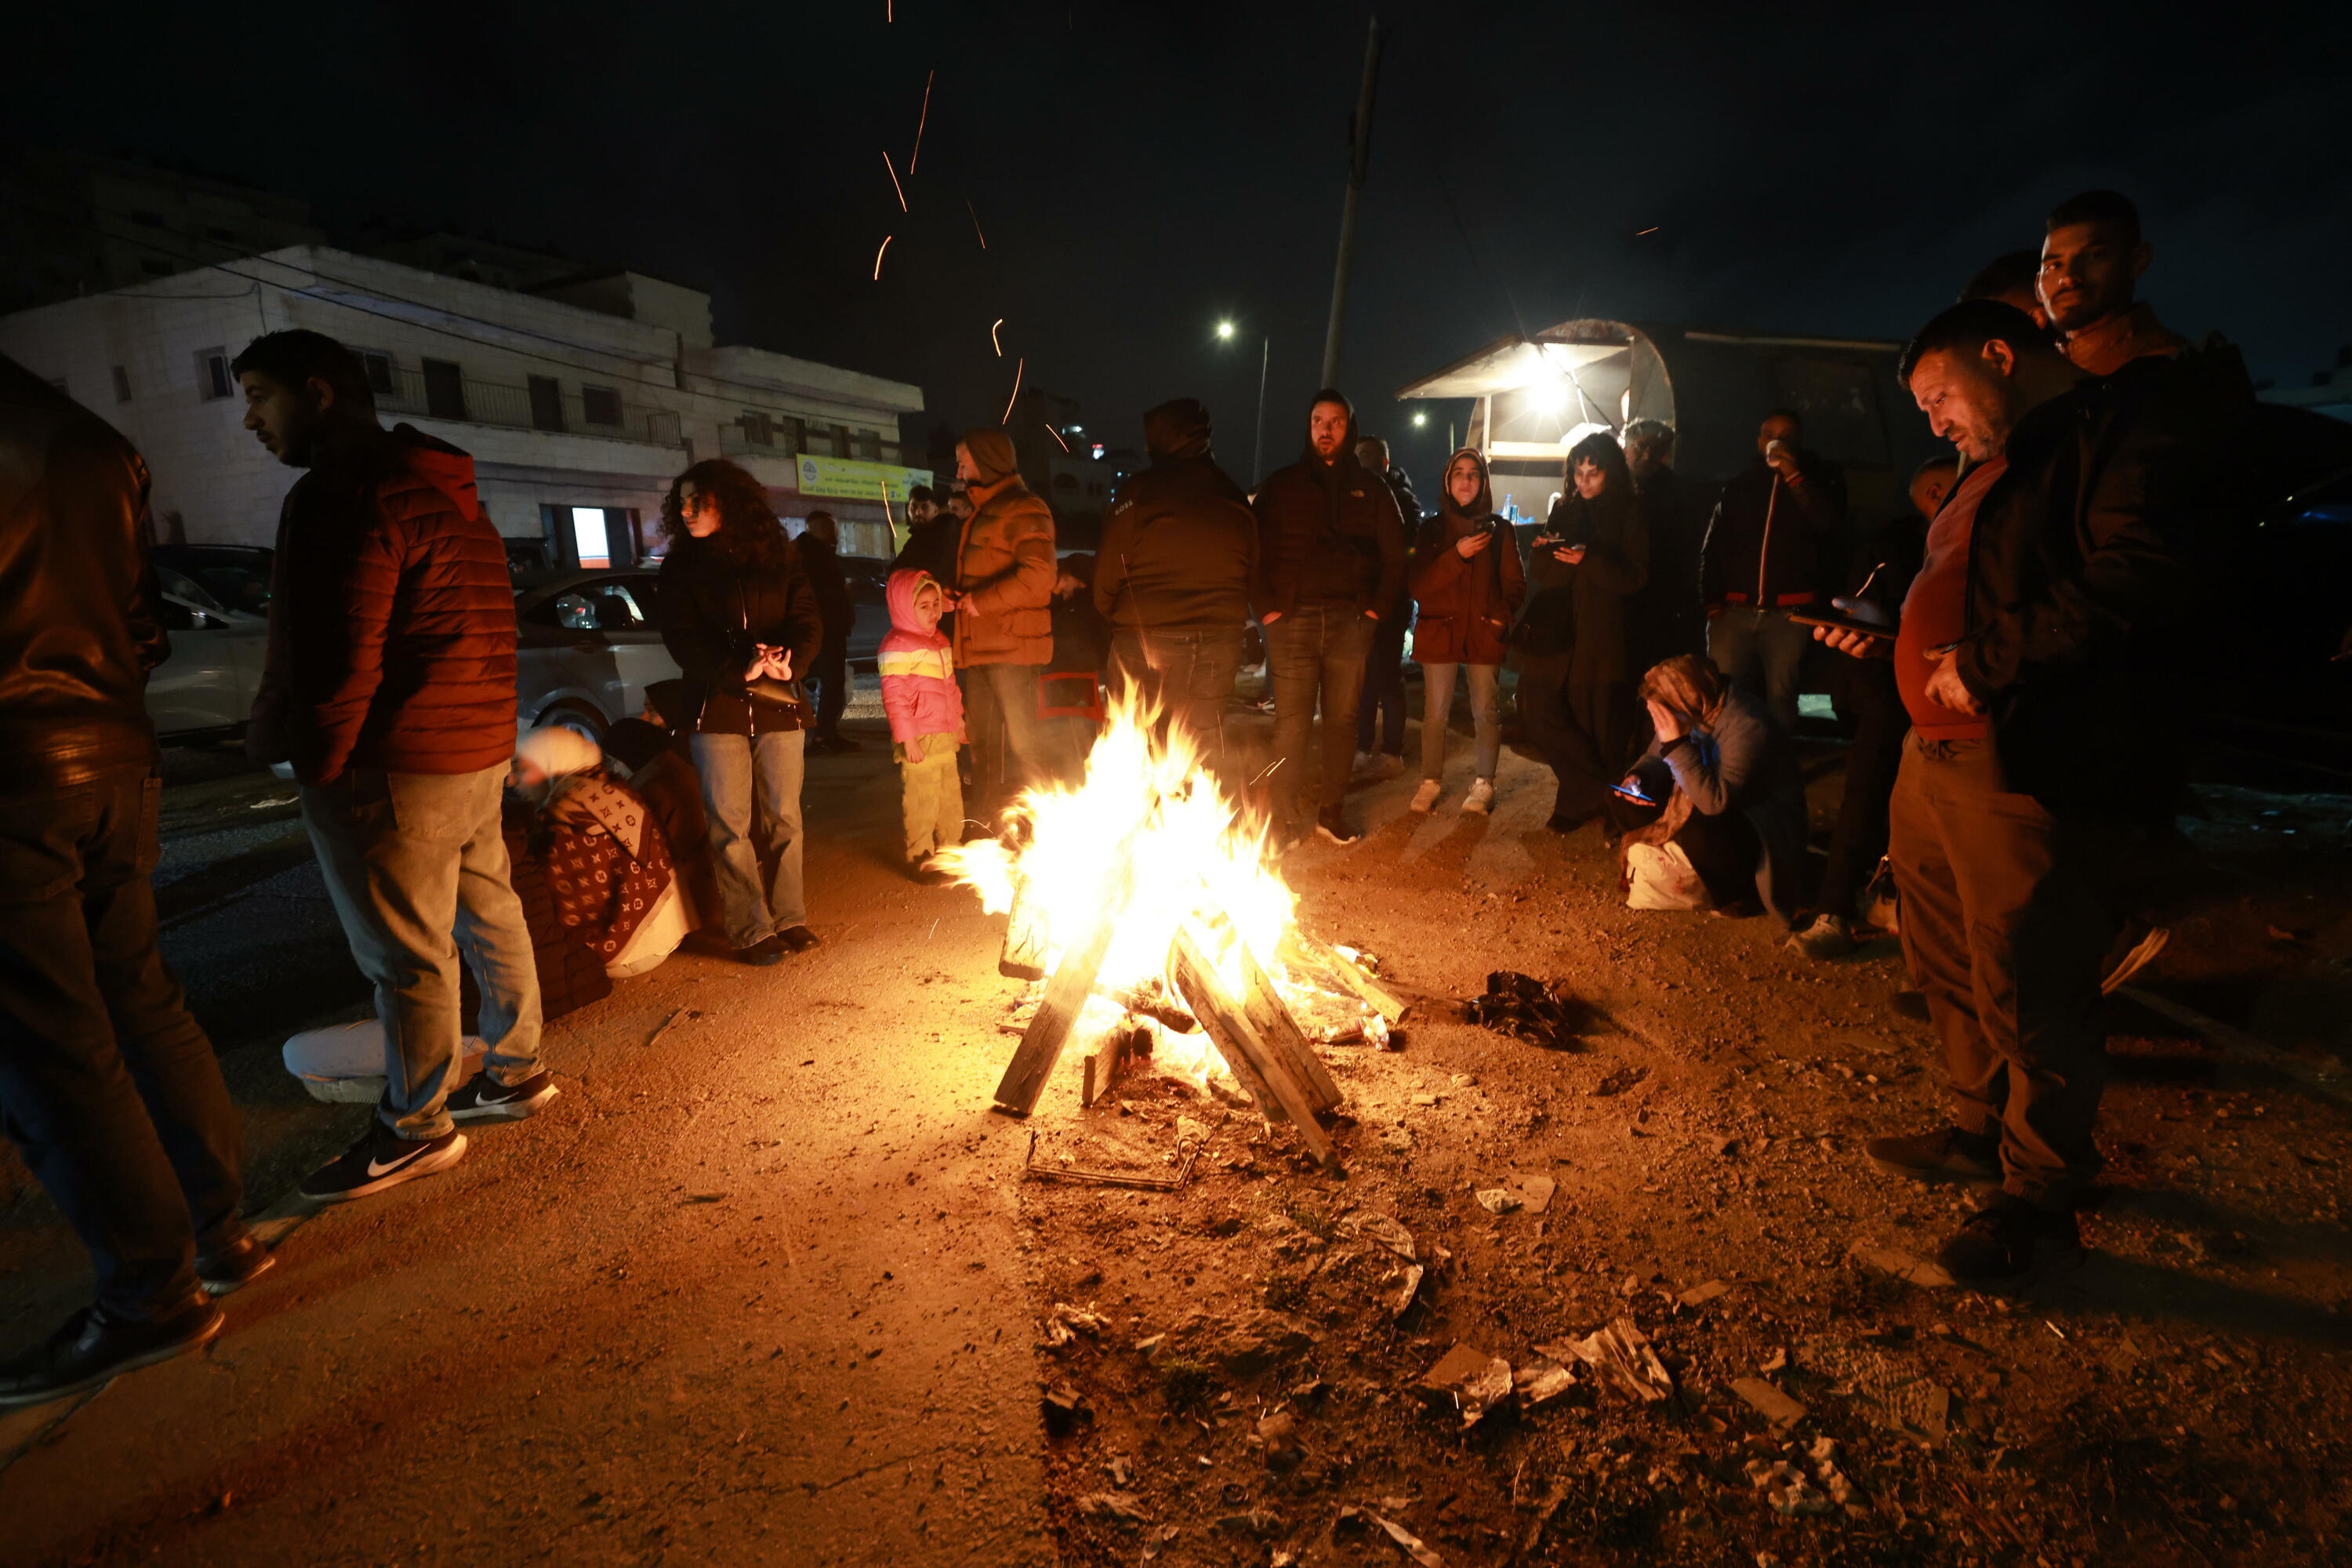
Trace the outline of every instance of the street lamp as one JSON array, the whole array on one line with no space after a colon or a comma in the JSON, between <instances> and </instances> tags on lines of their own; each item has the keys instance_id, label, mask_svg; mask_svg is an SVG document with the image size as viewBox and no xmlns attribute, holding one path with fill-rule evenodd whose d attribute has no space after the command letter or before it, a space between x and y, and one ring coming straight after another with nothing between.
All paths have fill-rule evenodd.
<instances>
[{"instance_id":1,"label":"street lamp","mask_svg":"<svg viewBox=\"0 0 2352 1568\"><path fill-rule=\"evenodd\" d=\"M1427 423L1427 416L1425 412L1415 412L1412 417L1412 423L1413 426L1418 427L1425 426Z\"/></svg>"},{"instance_id":2,"label":"street lamp","mask_svg":"<svg viewBox=\"0 0 2352 1568\"><path fill-rule=\"evenodd\" d=\"M1252 485L1255 483L1261 469L1263 455L1263 430L1265 398L1268 367L1270 361L1270 336L1262 338L1261 372L1258 391L1253 463L1249 479ZM1235 323L1230 319L1221 319L1215 324L1214 334L1221 342L1230 342L1234 339L1237 330Z\"/></svg>"}]
</instances>

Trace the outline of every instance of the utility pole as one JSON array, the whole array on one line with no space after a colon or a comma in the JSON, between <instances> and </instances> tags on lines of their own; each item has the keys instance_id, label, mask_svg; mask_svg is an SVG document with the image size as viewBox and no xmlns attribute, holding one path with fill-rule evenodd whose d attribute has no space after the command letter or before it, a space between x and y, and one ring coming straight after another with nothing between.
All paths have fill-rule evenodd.
<instances>
[{"instance_id":1,"label":"utility pole","mask_svg":"<svg viewBox=\"0 0 2352 1568\"><path fill-rule=\"evenodd\" d=\"M1359 198L1368 164L1377 75L1382 38L1376 14L1370 20L1359 99L1350 123L1350 159L1321 374L1323 386L1336 384L1350 262L1355 236Z\"/></svg>"}]
</instances>

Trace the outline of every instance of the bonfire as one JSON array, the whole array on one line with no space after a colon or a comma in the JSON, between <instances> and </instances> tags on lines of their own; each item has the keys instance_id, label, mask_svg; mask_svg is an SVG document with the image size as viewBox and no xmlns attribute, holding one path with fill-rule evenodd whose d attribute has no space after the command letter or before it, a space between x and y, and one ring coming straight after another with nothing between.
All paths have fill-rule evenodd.
<instances>
[{"instance_id":1,"label":"bonfire","mask_svg":"<svg viewBox=\"0 0 2352 1568\"><path fill-rule=\"evenodd\" d=\"M1190 736L1148 707L1124 700L1113 703L1076 788L1054 785L1024 794L1000 836L947 852L942 863L1008 921L999 967L1041 986L995 1100L1002 1111L1027 1115L1066 1046L1088 1051L1087 1103L1099 1097L1132 1055L1150 1054L1156 1068L1228 1094L1245 1094L1269 1121L1289 1121L1318 1159L1331 1163L1330 1142L1316 1118L1337 1110L1341 1097L1314 1047L1352 1038L1382 1045L1402 1008L1351 952L1327 944L1298 926L1296 899L1276 870L1265 833L1204 768Z\"/></svg>"}]
</instances>

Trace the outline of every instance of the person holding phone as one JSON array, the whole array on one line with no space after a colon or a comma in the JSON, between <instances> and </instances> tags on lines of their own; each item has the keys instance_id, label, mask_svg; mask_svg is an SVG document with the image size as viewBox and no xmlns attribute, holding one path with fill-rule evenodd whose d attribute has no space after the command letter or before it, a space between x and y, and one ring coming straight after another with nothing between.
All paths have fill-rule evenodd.
<instances>
[{"instance_id":1,"label":"person holding phone","mask_svg":"<svg viewBox=\"0 0 2352 1568\"><path fill-rule=\"evenodd\" d=\"M1648 579L1648 536L1623 453L1612 437L1596 432L1573 447L1567 461L1568 489L1530 546L1528 574L1531 593L1512 639L1518 655L1520 708L1533 739L1554 771L1559 788L1549 826L1566 834L1604 812L1611 791L1638 743L1629 629L1632 599Z\"/></svg>"},{"instance_id":2,"label":"person holding phone","mask_svg":"<svg viewBox=\"0 0 2352 1568\"><path fill-rule=\"evenodd\" d=\"M677 478L663 503L664 534L671 544L660 574L659 618L664 644L681 669L686 687L677 722L687 734L701 784L727 941L740 962L763 966L820 943L806 923L803 872L802 793L807 709L790 685L814 662L824 636L814 592L757 478L726 459L706 459ZM760 874L763 844L775 867L764 884Z\"/></svg>"},{"instance_id":3,"label":"person holding phone","mask_svg":"<svg viewBox=\"0 0 2352 1568\"><path fill-rule=\"evenodd\" d=\"M1423 778L1410 805L1416 814L1431 811L1441 795L1447 731L1457 668L1467 667L1474 723L1475 776L1461 807L1466 814L1490 811L1500 753L1499 672L1507 652L1507 633L1528 590L1524 570L1511 528L1493 509L1487 466L1477 449L1465 447L1448 460L1438 514L1421 524L1412 554L1411 583L1416 610L1414 659L1423 668L1424 698L1421 746Z\"/></svg>"}]
</instances>

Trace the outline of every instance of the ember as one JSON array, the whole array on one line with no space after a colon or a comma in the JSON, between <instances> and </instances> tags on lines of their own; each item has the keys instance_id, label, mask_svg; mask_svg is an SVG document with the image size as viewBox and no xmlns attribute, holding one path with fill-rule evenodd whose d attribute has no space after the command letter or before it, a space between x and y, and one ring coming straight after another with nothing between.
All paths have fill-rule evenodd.
<instances>
[{"instance_id":1,"label":"ember","mask_svg":"<svg viewBox=\"0 0 2352 1568\"><path fill-rule=\"evenodd\" d=\"M986 910L1009 914L1002 970L1045 984L996 1100L1012 1115L1031 1110L1064 1046L1139 1033L1149 1037L1155 1066L1204 1086L1239 1084L1269 1121L1290 1121L1318 1160L1332 1161L1329 1141L1316 1118L1338 1108L1341 1096L1311 1041L1387 1040L1386 996L1349 958L1298 929L1294 897L1269 863L1265 837L1202 767L1192 737L1150 710L1123 700L1110 711L1077 787L1049 786L1023 795L1003 835L943 853L940 863L981 894Z\"/></svg>"}]
</instances>

